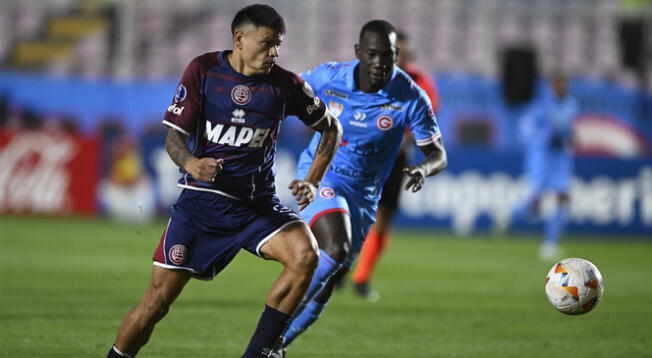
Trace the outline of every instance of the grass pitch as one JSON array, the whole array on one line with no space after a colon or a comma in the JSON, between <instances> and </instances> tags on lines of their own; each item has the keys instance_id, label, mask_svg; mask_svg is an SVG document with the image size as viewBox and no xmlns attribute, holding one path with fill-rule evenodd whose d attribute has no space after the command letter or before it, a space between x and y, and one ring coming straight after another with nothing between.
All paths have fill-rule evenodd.
<instances>
[{"instance_id":1,"label":"grass pitch","mask_svg":"<svg viewBox=\"0 0 652 358\"><path fill-rule=\"evenodd\" d=\"M586 258L597 265L605 279L605 296L595 310L583 316L566 316L555 311L546 300L542 282L552 263L539 262L536 255L538 241L521 237L457 239L444 234L398 232L377 271L374 284L381 294L379 303L368 303L353 295L349 286L335 294L324 316L291 346L290 357L615 357L652 357L652 242L584 238L568 239L563 244L567 256ZM160 223L144 226L78 219L6 217L0 219L0 356L13 358L104 357L125 314L140 299L149 278L152 254L164 225ZM267 290L280 271L279 263L263 261L244 251L225 271L212 282L191 281L138 357L239 357L247 343L263 307Z\"/></svg>"}]
</instances>

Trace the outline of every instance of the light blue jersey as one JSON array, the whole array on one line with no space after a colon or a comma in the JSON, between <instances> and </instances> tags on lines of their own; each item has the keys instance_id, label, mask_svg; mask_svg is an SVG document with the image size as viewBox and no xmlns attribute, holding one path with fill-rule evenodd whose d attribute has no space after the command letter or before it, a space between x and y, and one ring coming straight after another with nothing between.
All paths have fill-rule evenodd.
<instances>
[{"instance_id":1,"label":"light blue jersey","mask_svg":"<svg viewBox=\"0 0 652 358\"><path fill-rule=\"evenodd\" d=\"M573 171L572 144L572 125L579 111L579 107L575 99L568 95L560 99L554 94L550 88L546 88L544 94L534 102L521 123L522 138L525 146L525 171L534 194L541 194L547 190L562 192L567 191Z\"/></svg>"},{"instance_id":2,"label":"light blue jersey","mask_svg":"<svg viewBox=\"0 0 652 358\"><path fill-rule=\"evenodd\" d=\"M427 94L415 84L410 77L396 66L388 83L376 93L365 93L355 86L354 71L359 61L339 63L326 63L301 75L312 87L319 98L323 100L333 115L338 118L343 128L342 143L319 189L316 201L310 204L302 214L307 221L312 223L322 214L335 211L342 211L350 214L353 230L353 246L350 253L351 259L356 256L369 229L375 220L375 213L383 185L389 175L407 127L412 132L419 147L434 143L440 136L439 128ZM317 132L309 145L300 156L296 178L304 179L309 169L321 136Z\"/></svg>"},{"instance_id":3,"label":"light blue jersey","mask_svg":"<svg viewBox=\"0 0 652 358\"><path fill-rule=\"evenodd\" d=\"M391 78L385 86L376 93L365 93L356 88L354 78L354 71L359 61L340 63L326 63L301 75L312 87L316 93L326 104L329 109L339 120L343 128L342 143L326 176L330 179L345 183L358 193L360 198L373 202L377 201L382 187L389 174L394 160L398 152L403 135L407 127L413 133L418 146L433 143L439 137L439 128L429 99L425 92L418 87L407 74L395 66ZM302 179L307 172L312 161L316 147L320 138L320 133L316 133L307 149L301 155L297 177Z\"/></svg>"}]
</instances>

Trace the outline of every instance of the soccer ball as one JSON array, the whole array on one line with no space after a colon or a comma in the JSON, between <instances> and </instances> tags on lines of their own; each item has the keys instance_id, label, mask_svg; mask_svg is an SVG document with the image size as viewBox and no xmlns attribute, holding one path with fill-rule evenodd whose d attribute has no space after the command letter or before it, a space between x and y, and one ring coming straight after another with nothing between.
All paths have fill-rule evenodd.
<instances>
[{"instance_id":1,"label":"soccer ball","mask_svg":"<svg viewBox=\"0 0 652 358\"><path fill-rule=\"evenodd\" d=\"M595 265L588 261L580 258L566 258L553 265L547 275L545 282L545 291L548 299L554 308L563 313L571 315L577 315L586 313L592 310L602 298L604 289L603 277Z\"/></svg>"}]
</instances>

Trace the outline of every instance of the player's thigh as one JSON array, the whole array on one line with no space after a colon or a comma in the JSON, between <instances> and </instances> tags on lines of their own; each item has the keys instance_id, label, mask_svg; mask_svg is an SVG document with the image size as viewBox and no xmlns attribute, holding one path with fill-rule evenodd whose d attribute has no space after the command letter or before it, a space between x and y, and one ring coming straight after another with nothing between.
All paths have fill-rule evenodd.
<instances>
[{"instance_id":1,"label":"player's thigh","mask_svg":"<svg viewBox=\"0 0 652 358\"><path fill-rule=\"evenodd\" d=\"M324 251L335 260L339 262L343 261L346 257L351 249L352 237L351 221L349 213L341 211L337 211L322 215L313 222L311 229L314 234L320 249Z\"/></svg>"},{"instance_id":2,"label":"player's thigh","mask_svg":"<svg viewBox=\"0 0 652 358\"><path fill-rule=\"evenodd\" d=\"M312 233L306 224L302 221L297 221L288 225L275 234L260 247L260 252L265 258L275 260L280 262L287 266L295 264L298 262L315 260L317 257L317 243Z\"/></svg>"},{"instance_id":3,"label":"player's thigh","mask_svg":"<svg viewBox=\"0 0 652 358\"><path fill-rule=\"evenodd\" d=\"M351 246L352 232L352 225L350 203L348 199L340 193L340 190L336 184L324 181L318 191L318 195L314 202L309 205L301 212L302 217L309 223L311 229L317 240L320 250L324 251L335 260L340 261L345 257Z\"/></svg>"}]
</instances>

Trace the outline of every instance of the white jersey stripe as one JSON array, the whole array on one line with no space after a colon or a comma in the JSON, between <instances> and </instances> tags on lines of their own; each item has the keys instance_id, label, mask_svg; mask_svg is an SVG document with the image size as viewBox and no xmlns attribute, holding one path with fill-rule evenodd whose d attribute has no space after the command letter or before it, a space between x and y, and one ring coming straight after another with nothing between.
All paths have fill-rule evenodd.
<instances>
[{"instance_id":1,"label":"white jersey stripe","mask_svg":"<svg viewBox=\"0 0 652 358\"><path fill-rule=\"evenodd\" d=\"M424 139L416 140L416 144L419 146L423 146L434 143L441 137L441 132L437 132L436 134L431 137Z\"/></svg>"},{"instance_id":2,"label":"white jersey stripe","mask_svg":"<svg viewBox=\"0 0 652 358\"><path fill-rule=\"evenodd\" d=\"M161 122L167 126L172 128L186 135L189 135L189 132L186 131L180 127L168 121L164 120Z\"/></svg>"}]
</instances>

